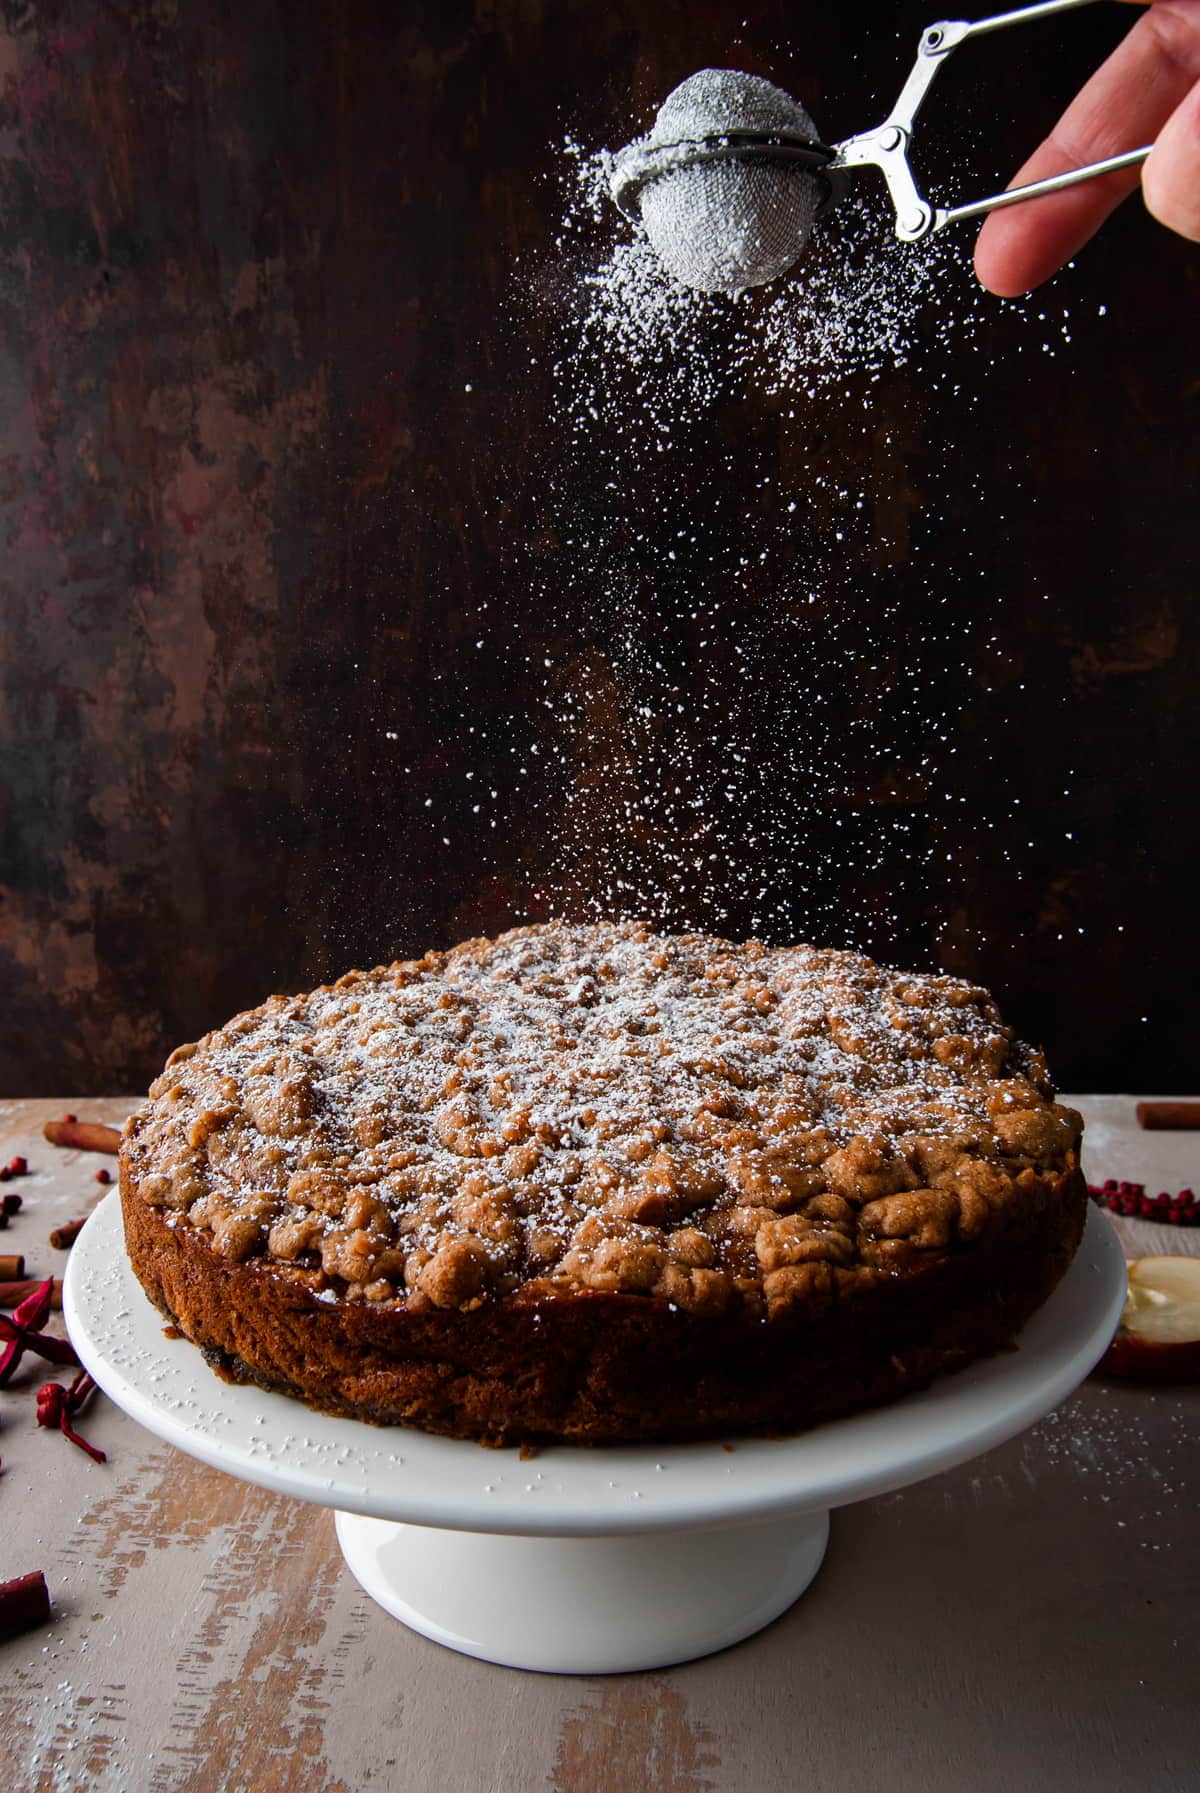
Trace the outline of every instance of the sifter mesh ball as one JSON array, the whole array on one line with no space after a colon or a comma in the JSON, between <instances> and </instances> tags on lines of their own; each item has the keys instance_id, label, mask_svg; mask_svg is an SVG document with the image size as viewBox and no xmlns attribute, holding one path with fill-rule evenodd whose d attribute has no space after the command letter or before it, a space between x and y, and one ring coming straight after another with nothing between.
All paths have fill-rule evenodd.
<instances>
[{"instance_id":1,"label":"sifter mesh ball","mask_svg":"<svg viewBox=\"0 0 1200 1793\"><path fill-rule=\"evenodd\" d=\"M735 293L776 278L794 263L806 243L825 193L821 180L807 168L719 141L734 133L773 134L817 144L817 129L806 110L773 83L739 71L704 69L683 82L665 99L649 135L620 154L615 172L635 172L637 206L648 238L667 269L685 285L703 290Z\"/></svg>"},{"instance_id":2,"label":"sifter mesh ball","mask_svg":"<svg viewBox=\"0 0 1200 1793\"><path fill-rule=\"evenodd\" d=\"M648 238L668 271L683 284L700 290L733 293L771 281L793 265L807 241L822 196L817 181L807 173L773 166L730 162L679 169L649 184L642 198L641 215Z\"/></svg>"}]
</instances>

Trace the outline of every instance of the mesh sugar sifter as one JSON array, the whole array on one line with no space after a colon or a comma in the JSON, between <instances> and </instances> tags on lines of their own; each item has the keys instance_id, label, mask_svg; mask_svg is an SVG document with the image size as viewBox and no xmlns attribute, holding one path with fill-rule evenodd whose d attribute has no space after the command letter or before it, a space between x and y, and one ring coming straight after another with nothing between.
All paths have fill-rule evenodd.
<instances>
[{"instance_id":1,"label":"mesh sugar sifter","mask_svg":"<svg viewBox=\"0 0 1200 1793\"><path fill-rule=\"evenodd\" d=\"M899 239L913 243L954 223L1138 164L1150 153L1147 145L962 205L935 206L922 194L909 159L917 115L941 66L958 46L1002 29L1093 4L1096 0L1042 0L1035 4L973 21L947 20L930 25L921 35L916 60L884 122L832 146L823 143L805 108L773 83L738 71L706 69L687 79L666 98L649 133L618 152L609 162L610 191L621 212L641 224L667 269L685 284L704 290L734 292L772 280L794 265L819 215L836 197L850 170L874 166L884 177Z\"/></svg>"}]
</instances>

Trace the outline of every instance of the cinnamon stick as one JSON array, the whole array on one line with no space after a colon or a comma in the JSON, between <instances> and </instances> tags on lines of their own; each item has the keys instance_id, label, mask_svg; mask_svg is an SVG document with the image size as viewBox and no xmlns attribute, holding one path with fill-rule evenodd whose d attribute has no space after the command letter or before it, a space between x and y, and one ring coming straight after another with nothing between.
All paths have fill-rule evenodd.
<instances>
[{"instance_id":1,"label":"cinnamon stick","mask_svg":"<svg viewBox=\"0 0 1200 1793\"><path fill-rule=\"evenodd\" d=\"M1183 1100L1139 1102L1136 1106L1136 1115L1139 1126L1147 1130L1200 1130L1200 1102Z\"/></svg>"},{"instance_id":2,"label":"cinnamon stick","mask_svg":"<svg viewBox=\"0 0 1200 1793\"><path fill-rule=\"evenodd\" d=\"M49 1595L43 1572L35 1571L29 1574L0 1583L0 1638L7 1639L31 1627L47 1622L51 1615Z\"/></svg>"},{"instance_id":3,"label":"cinnamon stick","mask_svg":"<svg viewBox=\"0 0 1200 1793\"><path fill-rule=\"evenodd\" d=\"M43 1129L44 1138L50 1143L60 1147L113 1154L118 1153L121 1139L119 1130L106 1124L65 1119L47 1122Z\"/></svg>"},{"instance_id":4,"label":"cinnamon stick","mask_svg":"<svg viewBox=\"0 0 1200 1793\"><path fill-rule=\"evenodd\" d=\"M61 1250L70 1248L86 1223L86 1217L74 1219L52 1229L49 1235L49 1243L52 1248Z\"/></svg>"},{"instance_id":5,"label":"cinnamon stick","mask_svg":"<svg viewBox=\"0 0 1200 1793\"><path fill-rule=\"evenodd\" d=\"M14 1309L41 1286L40 1279L0 1280L0 1309ZM54 1278L50 1306L55 1310L61 1310L62 1302L62 1282Z\"/></svg>"},{"instance_id":6,"label":"cinnamon stick","mask_svg":"<svg viewBox=\"0 0 1200 1793\"><path fill-rule=\"evenodd\" d=\"M0 1282L5 1282L23 1279L25 1275L25 1261L22 1254L0 1254Z\"/></svg>"}]
</instances>

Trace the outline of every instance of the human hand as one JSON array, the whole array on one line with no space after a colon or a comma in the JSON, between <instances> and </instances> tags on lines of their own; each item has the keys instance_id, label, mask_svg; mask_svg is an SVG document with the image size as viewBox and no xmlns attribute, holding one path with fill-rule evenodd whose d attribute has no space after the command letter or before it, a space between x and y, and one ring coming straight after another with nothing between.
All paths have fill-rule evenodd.
<instances>
[{"instance_id":1,"label":"human hand","mask_svg":"<svg viewBox=\"0 0 1200 1793\"><path fill-rule=\"evenodd\" d=\"M1042 283L1066 263L1090 238L1140 180L1147 209L1161 222L1184 237L1200 241L1200 0L1151 0L1126 37L1076 97L1053 131L1014 177L1013 186L1040 179L1153 142L1152 152L1141 168L1123 170L990 214L982 229L975 250L975 269L981 284L1001 296L1016 296Z\"/></svg>"}]
</instances>

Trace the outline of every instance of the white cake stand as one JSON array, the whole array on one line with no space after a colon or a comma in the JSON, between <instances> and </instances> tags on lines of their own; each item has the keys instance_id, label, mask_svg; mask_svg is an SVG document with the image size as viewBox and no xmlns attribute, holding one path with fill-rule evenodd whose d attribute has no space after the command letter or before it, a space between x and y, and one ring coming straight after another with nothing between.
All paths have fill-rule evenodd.
<instances>
[{"instance_id":1,"label":"white cake stand","mask_svg":"<svg viewBox=\"0 0 1200 1793\"><path fill-rule=\"evenodd\" d=\"M128 1267L116 1194L98 1207L73 1248L64 1285L64 1315L81 1360L113 1401L158 1436L204 1462L285 1495L338 1509L335 1527L346 1561L365 1590L392 1615L437 1642L474 1656L524 1669L591 1674L655 1668L699 1657L748 1637L787 1609L808 1586L824 1558L829 1509L902 1487L955 1466L1011 1437L1053 1408L1087 1375L1112 1336L1125 1295L1124 1261L1113 1230L1093 1208L1077 1259L1059 1288L1024 1330L1018 1350L980 1363L892 1406L832 1423L793 1439L616 1448L546 1448L533 1457L315 1413L291 1399L221 1382L187 1341L172 1341Z\"/></svg>"}]
</instances>

